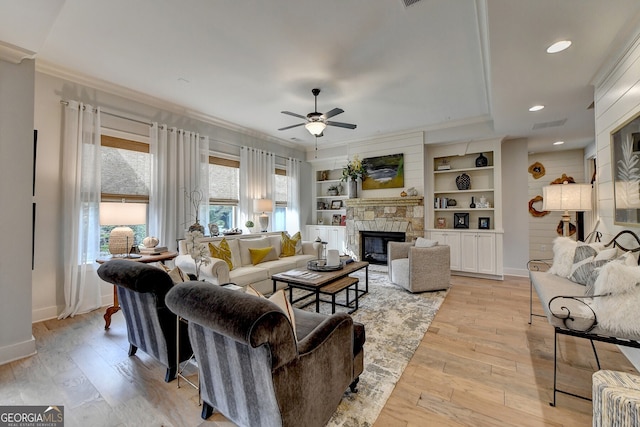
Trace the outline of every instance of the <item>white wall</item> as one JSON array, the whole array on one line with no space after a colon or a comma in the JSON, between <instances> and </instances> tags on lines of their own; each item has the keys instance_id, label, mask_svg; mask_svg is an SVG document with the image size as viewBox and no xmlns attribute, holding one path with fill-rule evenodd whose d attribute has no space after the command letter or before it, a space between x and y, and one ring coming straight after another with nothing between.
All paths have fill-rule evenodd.
<instances>
[{"instance_id":1,"label":"white wall","mask_svg":"<svg viewBox=\"0 0 640 427\"><path fill-rule=\"evenodd\" d=\"M24 60L19 64L10 63L0 59L0 237L0 302L0 364L33 354L36 350L31 327L31 303L32 199L33 127L35 65L33 60Z\"/></svg>"},{"instance_id":2,"label":"white wall","mask_svg":"<svg viewBox=\"0 0 640 427\"><path fill-rule=\"evenodd\" d=\"M239 156L239 146L245 145L270 151L280 156L304 159L304 152L232 130L215 125L209 122L179 114L178 107L132 92L127 96L127 91L121 88L106 88L96 89L90 86L93 82L78 83L39 71L35 75L35 112L29 116L35 121L28 123L32 133L34 125L39 132L37 175L36 181L38 210L36 226L36 241L35 268L33 272L33 322L56 317L61 311L64 305L63 278L63 264L60 254L64 237L61 233L61 182L60 178L61 160L61 137L62 111L61 100L77 100L128 117L138 118L147 122L154 121L197 132L210 137L210 145L213 152ZM148 126L103 115L102 120L103 127L148 136ZM95 276L92 281L92 286L100 286L103 303L110 304L112 300L112 287L101 281ZM302 218L310 214L311 196L303 191L301 195ZM301 167L302 185L310 186L311 167L304 161Z\"/></svg>"},{"instance_id":3,"label":"white wall","mask_svg":"<svg viewBox=\"0 0 640 427\"><path fill-rule=\"evenodd\" d=\"M614 211L612 169L610 139L611 132L624 123L640 113L640 29L637 28L635 38L623 58L608 68L603 68L603 72L596 78L595 87L595 124L597 155L598 195L598 215L600 222L599 229L603 234L603 240L607 241L622 229L630 229L636 233L640 233L640 226L622 226L614 224ZM640 368L640 350L624 348L624 352L638 370Z\"/></svg>"},{"instance_id":4,"label":"white wall","mask_svg":"<svg viewBox=\"0 0 640 427\"><path fill-rule=\"evenodd\" d=\"M552 152L536 153L529 155L527 168L536 162L540 163L544 166L546 174L537 180L528 172L528 189L527 210L528 208L528 201L538 195L542 196L542 187L549 185L553 181L565 174L569 177L573 177L576 183L590 182L585 176L584 163L584 150L568 150ZM562 212L551 212L547 215L542 217L535 217L527 213L529 220L529 259L548 259L553 258L552 245L553 241L558 235L556 229L562 217ZM542 201L533 205L538 211L542 211ZM575 216L573 212L571 223L576 225ZM587 230L585 234L591 231Z\"/></svg>"},{"instance_id":5,"label":"white wall","mask_svg":"<svg viewBox=\"0 0 640 427\"><path fill-rule=\"evenodd\" d=\"M527 193L523 191L527 184L528 153L527 151L527 139L503 140L502 147L502 205L503 213L502 217L504 233L503 237L504 251L504 260L503 265L505 275L528 276L526 264L529 259L529 245L528 202Z\"/></svg>"}]
</instances>

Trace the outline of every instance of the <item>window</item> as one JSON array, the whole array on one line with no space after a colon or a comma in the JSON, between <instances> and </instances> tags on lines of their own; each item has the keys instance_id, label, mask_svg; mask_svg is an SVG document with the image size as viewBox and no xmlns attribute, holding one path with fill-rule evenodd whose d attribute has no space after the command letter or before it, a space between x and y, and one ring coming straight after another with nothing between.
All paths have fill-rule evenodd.
<instances>
[{"instance_id":1,"label":"window","mask_svg":"<svg viewBox=\"0 0 640 427\"><path fill-rule=\"evenodd\" d=\"M120 203L124 200L128 202L148 203L151 178L151 160L149 152L149 144L131 140L104 135L101 135L101 202L107 202ZM116 225L105 225L100 227L100 255L108 255L108 235ZM147 224L136 225L120 224L120 226L129 226L134 230L135 245L141 244L143 238L147 236Z\"/></svg>"},{"instance_id":2,"label":"window","mask_svg":"<svg viewBox=\"0 0 640 427\"><path fill-rule=\"evenodd\" d=\"M289 177L285 175L287 170L276 168L275 181L275 206L273 218L273 230L286 230L286 218L288 199L288 183Z\"/></svg>"},{"instance_id":3,"label":"window","mask_svg":"<svg viewBox=\"0 0 640 427\"><path fill-rule=\"evenodd\" d=\"M228 229L237 227L236 223L238 202L239 198L239 161L210 156L209 161L209 223L216 224L220 230Z\"/></svg>"}]
</instances>

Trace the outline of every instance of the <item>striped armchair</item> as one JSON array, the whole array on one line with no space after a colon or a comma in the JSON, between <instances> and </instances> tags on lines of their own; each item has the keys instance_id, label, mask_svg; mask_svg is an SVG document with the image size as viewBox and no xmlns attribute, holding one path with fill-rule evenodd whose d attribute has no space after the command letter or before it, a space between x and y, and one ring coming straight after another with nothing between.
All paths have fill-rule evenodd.
<instances>
[{"instance_id":1,"label":"striped armchair","mask_svg":"<svg viewBox=\"0 0 640 427\"><path fill-rule=\"evenodd\" d=\"M242 292L200 282L190 282L173 288L166 296L167 307L189 321L189 335L198 363L200 373L201 395L203 401L202 418L207 419L216 409L238 426L324 426L335 411L348 387L354 392L357 380L363 368L364 325L355 323L347 313L338 313L331 316L293 309L296 329L295 334L290 322L281 309L271 301Z\"/></svg>"},{"instance_id":2,"label":"striped armchair","mask_svg":"<svg viewBox=\"0 0 640 427\"><path fill-rule=\"evenodd\" d=\"M119 260L115 259L102 264L98 270L99 277L103 280L117 286L118 299L126 320L128 339L130 344L129 356L133 356L139 349L151 356L167 368L165 378L165 382L170 382L175 378L177 370L176 317L165 305L165 297L167 293L173 286L173 281L165 271L153 266L129 260ZM180 354L180 361L188 360L192 353L191 345L187 337L187 325L181 323Z\"/></svg>"}]
</instances>

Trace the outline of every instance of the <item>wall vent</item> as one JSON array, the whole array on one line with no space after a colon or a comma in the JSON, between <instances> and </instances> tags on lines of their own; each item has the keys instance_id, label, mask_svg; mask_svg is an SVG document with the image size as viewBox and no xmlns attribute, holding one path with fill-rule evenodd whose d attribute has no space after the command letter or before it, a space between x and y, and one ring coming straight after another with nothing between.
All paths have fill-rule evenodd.
<instances>
[{"instance_id":1,"label":"wall vent","mask_svg":"<svg viewBox=\"0 0 640 427\"><path fill-rule=\"evenodd\" d=\"M567 119L565 119L567 118L559 120L546 122L538 123L534 124L532 130L535 130L548 128L562 126L566 123Z\"/></svg>"},{"instance_id":2,"label":"wall vent","mask_svg":"<svg viewBox=\"0 0 640 427\"><path fill-rule=\"evenodd\" d=\"M422 0L402 0L403 3L405 7L408 7L413 5L421 1Z\"/></svg>"}]
</instances>

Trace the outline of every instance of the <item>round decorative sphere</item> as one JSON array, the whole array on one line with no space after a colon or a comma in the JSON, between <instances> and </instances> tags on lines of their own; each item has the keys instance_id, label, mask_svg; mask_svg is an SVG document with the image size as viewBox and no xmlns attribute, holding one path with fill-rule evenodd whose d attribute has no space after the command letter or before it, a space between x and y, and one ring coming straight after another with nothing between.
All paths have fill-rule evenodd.
<instances>
[{"instance_id":1,"label":"round decorative sphere","mask_svg":"<svg viewBox=\"0 0 640 427\"><path fill-rule=\"evenodd\" d=\"M147 248L151 248L156 247L159 243L159 239L155 237L149 236L145 238L144 238L142 244Z\"/></svg>"},{"instance_id":2,"label":"round decorative sphere","mask_svg":"<svg viewBox=\"0 0 640 427\"><path fill-rule=\"evenodd\" d=\"M470 176L465 173L460 174L456 179L456 185L459 191L460 190L469 190L471 181Z\"/></svg>"}]
</instances>

